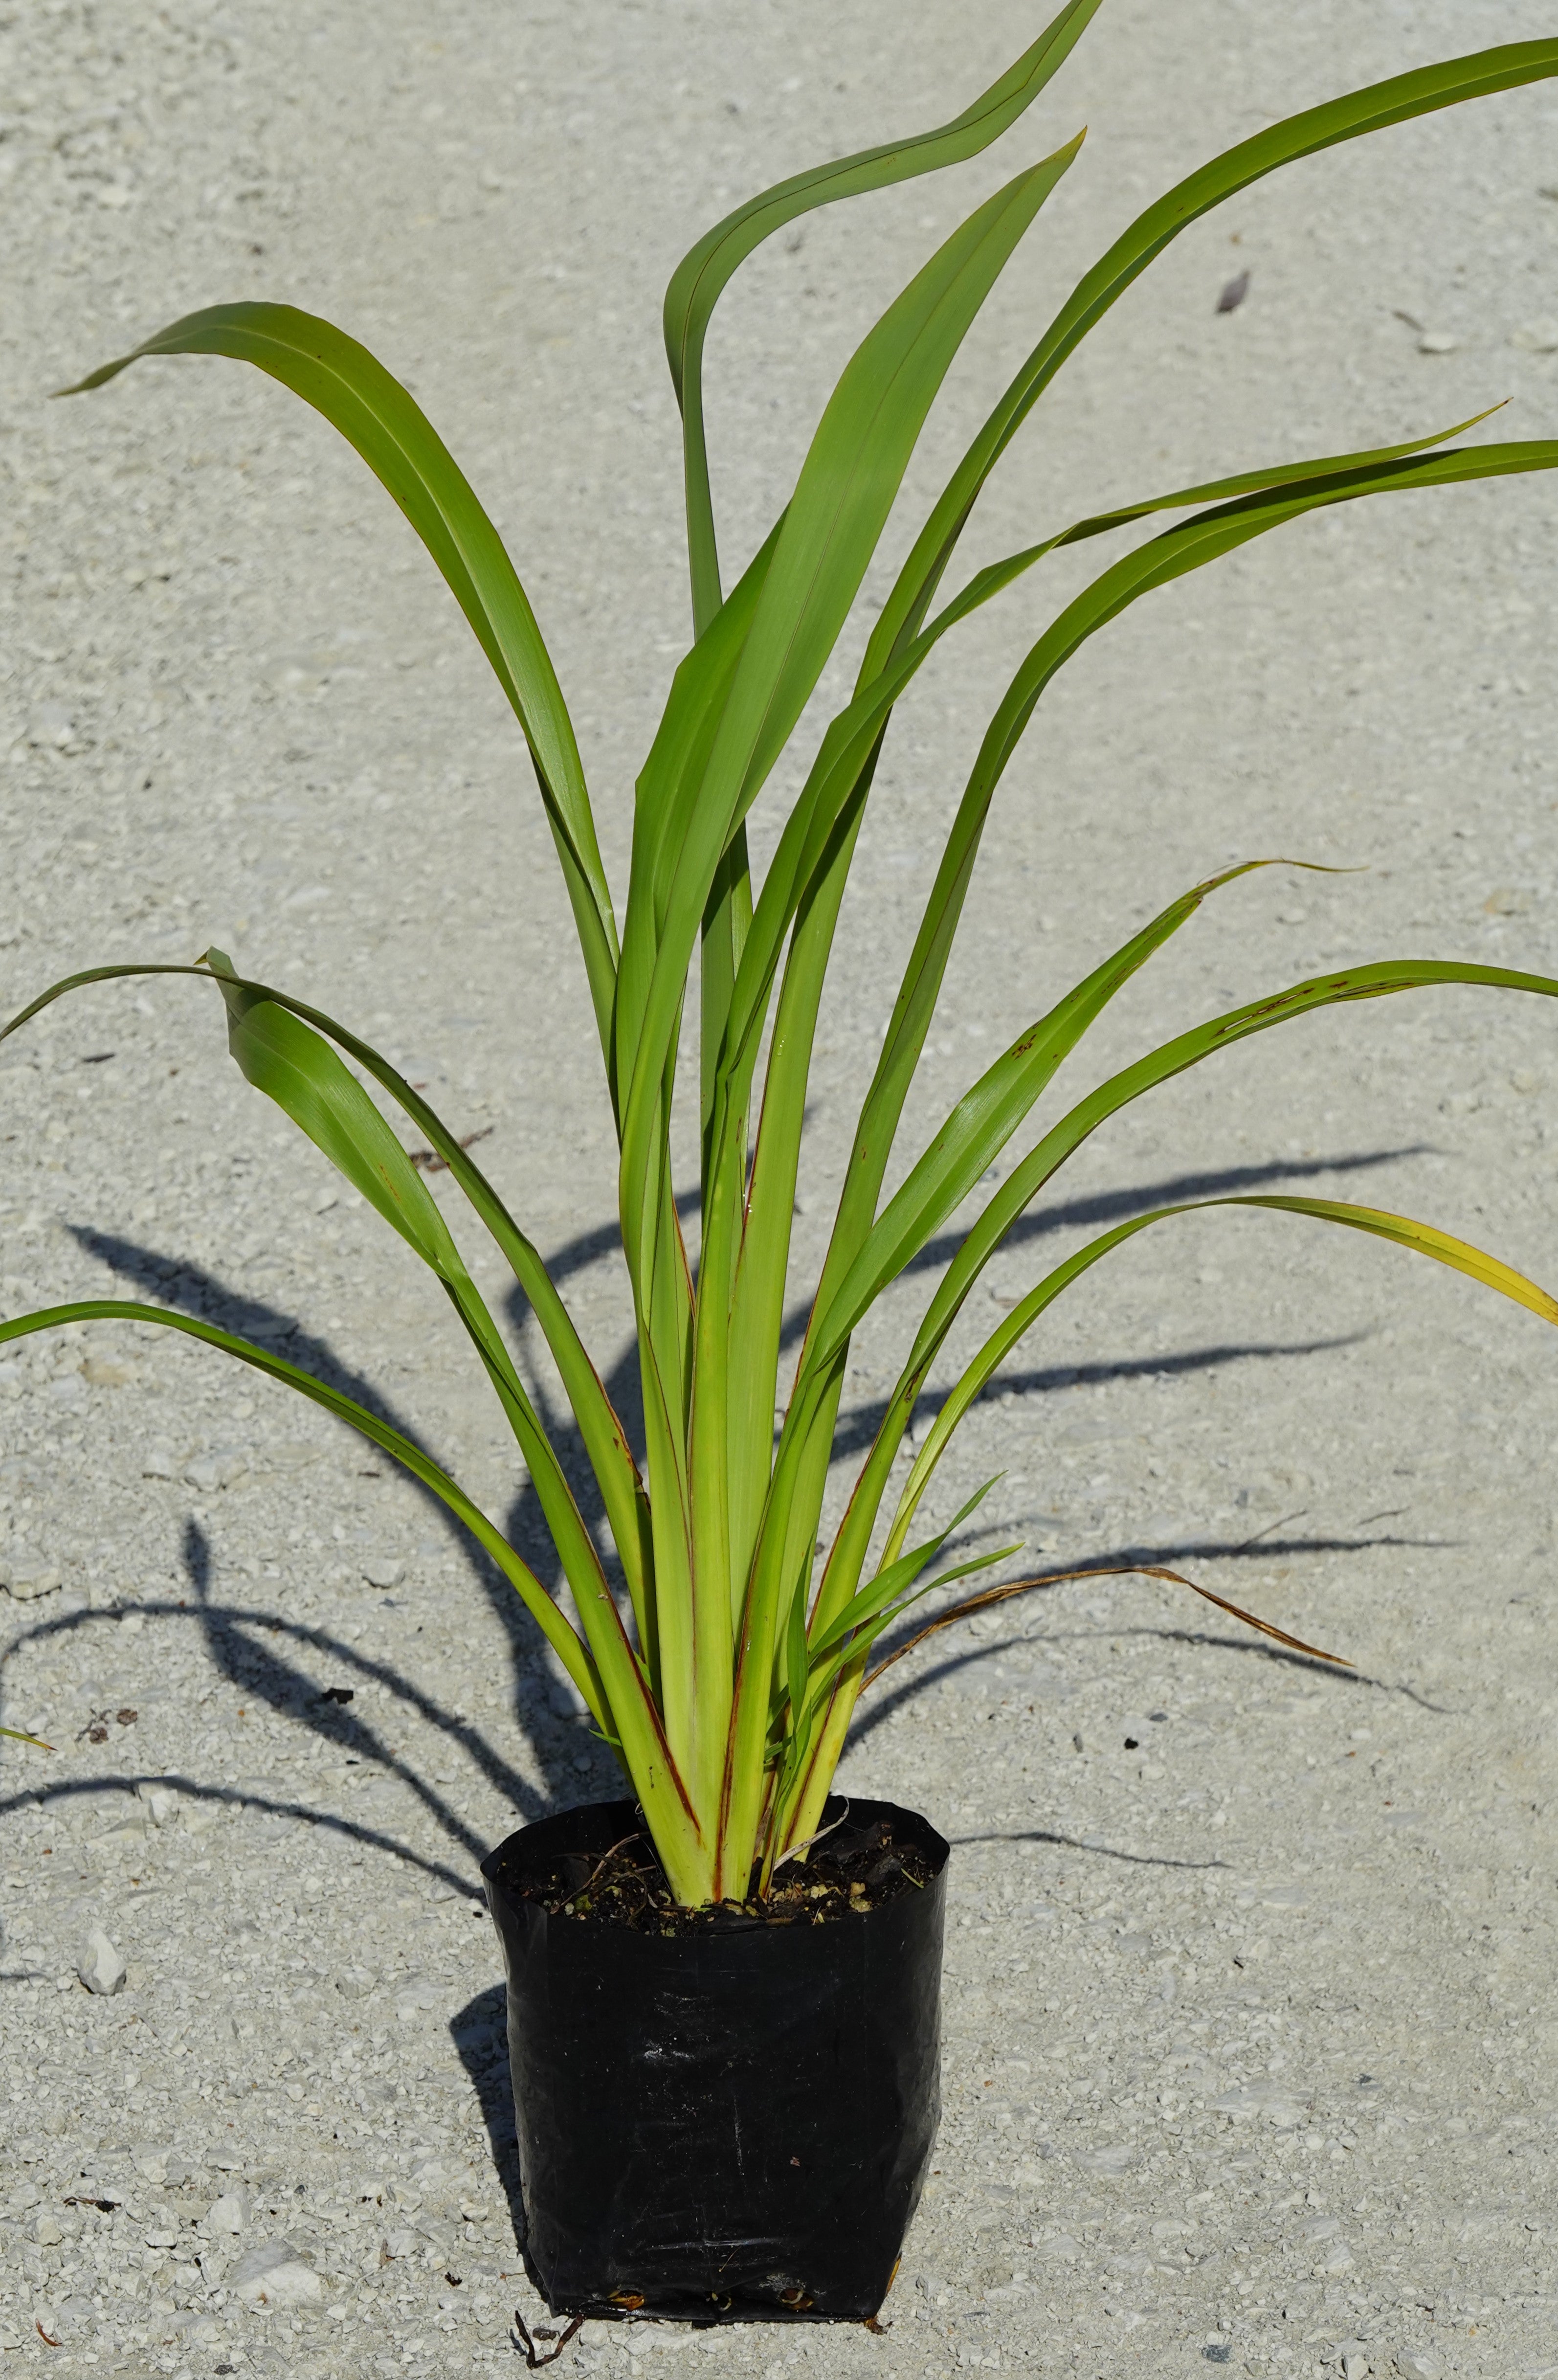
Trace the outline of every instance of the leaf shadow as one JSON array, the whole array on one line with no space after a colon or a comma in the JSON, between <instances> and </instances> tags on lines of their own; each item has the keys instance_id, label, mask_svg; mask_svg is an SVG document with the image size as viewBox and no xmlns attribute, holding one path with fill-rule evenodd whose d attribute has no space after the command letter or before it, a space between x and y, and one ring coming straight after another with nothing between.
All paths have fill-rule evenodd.
<instances>
[{"instance_id":1,"label":"leaf shadow","mask_svg":"<svg viewBox=\"0 0 1558 2380\"><path fill-rule=\"evenodd\" d=\"M1053 1394L1080 1386L1097 1386L1138 1378L1165 1378L1214 1371L1234 1364L1310 1356L1360 1344L1371 1334L1356 1332L1325 1339L1290 1342L1223 1342L1164 1354L1078 1366L1054 1366L1023 1372L997 1371L974 1400L973 1404ZM850 1405L840 1415L834 1439L834 1459L864 1451L873 1441L888 1407L887 1398ZM948 1390L923 1391L915 1406L916 1436L927 1429L952 1392Z\"/></svg>"},{"instance_id":2,"label":"leaf shadow","mask_svg":"<svg viewBox=\"0 0 1558 2380\"><path fill-rule=\"evenodd\" d=\"M1104 1843L1033 1828L948 1838L953 1848L1007 1842L1033 1842L1073 1850L1128 1864L1190 1870L1226 1869L1229 1863L1220 1858L1196 1860L1133 1852Z\"/></svg>"},{"instance_id":3,"label":"leaf shadow","mask_svg":"<svg viewBox=\"0 0 1558 2380\"><path fill-rule=\"evenodd\" d=\"M124 1280L166 1305L277 1352L395 1427L422 1451L432 1452L421 1433L370 1378L342 1362L327 1342L304 1328L295 1317L256 1296L234 1290L203 1267L88 1226L67 1226L79 1245ZM402 1474L429 1517L433 1518L479 1587L508 1641L513 1676L512 1715L553 1791L554 1800L536 1806L556 1806L578 1789L580 1742L557 1745L550 1731L535 1724L534 1707L556 1675L540 1632L501 1572L440 1498L408 1474ZM512 1509L522 1533L511 1539L538 1575L560 1584L550 1532L538 1504L522 1490ZM210 1548L193 1521L185 1541L185 1566L199 1598L209 1601ZM607 1791L618 1779L614 1765L608 1773L594 1745L585 1755L592 1779L598 1770ZM211 1650L221 1668L224 1648L212 1637ZM238 1612L222 1623L229 1631L248 1615Z\"/></svg>"},{"instance_id":4,"label":"leaf shadow","mask_svg":"<svg viewBox=\"0 0 1558 2380\"><path fill-rule=\"evenodd\" d=\"M1298 1183L1328 1173L1346 1174L1394 1164L1431 1151L1426 1143L1305 1160L1283 1160L1182 1173L1154 1182L1033 1208L1019 1217L1003 1238L1002 1248L1009 1252L1067 1228L1105 1228L1158 1207L1257 1191L1282 1183ZM967 1225L958 1226L931 1237L904 1268L904 1277L942 1268L951 1261L965 1236ZM780 1345L792 1346L803 1336L810 1306L803 1300L786 1317Z\"/></svg>"}]
</instances>

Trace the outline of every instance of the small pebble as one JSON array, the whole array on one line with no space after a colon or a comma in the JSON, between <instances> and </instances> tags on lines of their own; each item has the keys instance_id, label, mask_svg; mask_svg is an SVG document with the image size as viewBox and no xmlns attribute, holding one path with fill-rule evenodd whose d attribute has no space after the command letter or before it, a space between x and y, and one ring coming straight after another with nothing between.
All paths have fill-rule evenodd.
<instances>
[{"instance_id":1,"label":"small pebble","mask_svg":"<svg viewBox=\"0 0 1558 2380\"><path fill-rule=\"evenodd\" d=\"M236 2236L244 2229L248 2217L247 2194L239 2190L224 2193L211 2204L205 2217L208 2228L214 2232Z\"/></svg>"},{"instance_id":2,"label":"small pebble","mask_svg":"<svg viewBox=\"0 0 1558 2380\"><path fill-rule=\"evenodd\" d=\"M280 2308L295 2307L316 2302L322 2293L321 2278L286 2239L259 2243L241 2256L226 2280L229 2291L247 2304Z\"/></svg>"},{"instance_id":3,"label":"small pebble","mask_svg":"<svg viewBox=\"0 0 1558 2380\"><path fill-rule=\"evenodd\" d=\"M99 1996L114 1995L125 1986L127 1970L115 1944L101 1927L93 1927L87 1936L78 1964L77 1972L80 1981L90 1993Z\"/></svg>"},{"instance_id":4,"label":"small pebble","mask_svg":"<svg viewBox=\"0 0 1558 2380\"><path fill-rule=\"evenodd\" d=\"M186 1482L203 1493L212 1493L232 1484L248 1471L248 1458L243 1451L230 1447L219 1447L192 1460L185 1466L183 1476Z\"/></svg>"},{"instance_id":5,"label":"small pebble","mask_svg":"<svg viewBox=\"0 0 1558 2380\"><path fill-rule=\"evenodd\" d=\"M1558 351L1558 322L1549 319L1518 327L1510 335L1508 345L1517 349L1539 354L1547 354Z\"/></svg>"},{"instance_id":6,"label":"small pebble","mask_svg":"<svg viewBox=\"0 0 1558 2380\"><path fill-rule=\"evenodd\" d=\"M15 1574L5 1581L13 1598L18 1601L27 1601L46 1597L59 1590L62 1585L62 1572L58 1568L50 1566L38 1569L26 1575Z\"/></svg>"},{"instance_id":7,"label":"small pebble","mask_svg":"<svg viewBox=\"0 0 1558 2380\"><path fill-rule=\"evenodd\" d=\"M384 1557L370 1557L363 1561L362 1575L368 1584L377 1588L390 1589L401 1585L405 1575L404 1564L397 1559Z\"/></svg>"},{"instance_id":8,"label":"small pebble","mask_svg":"<svg viewBox=\"0 0 1558 2380\"><path fill-rule=\"evenodd\" d=\"M179 1804L179 1796L176 1790L159 1779L143 1779L136 1786L137 1796L146 1808L152 1825L160 1827L172 1821Z\"/></svg>"},{"instance_id":9,"label":"small pebble","mask_svg":"<svg viewBox=\"0 0 1558 2380\"><path fill-rule=\"evenodd\" d=\"M1422 333L1418 343L1418 352L1428 355L1440 355L1453 353L1459 349L1461 342L1455 334L1443 331L1426 330Z\"/></svg>"}]
</instances>

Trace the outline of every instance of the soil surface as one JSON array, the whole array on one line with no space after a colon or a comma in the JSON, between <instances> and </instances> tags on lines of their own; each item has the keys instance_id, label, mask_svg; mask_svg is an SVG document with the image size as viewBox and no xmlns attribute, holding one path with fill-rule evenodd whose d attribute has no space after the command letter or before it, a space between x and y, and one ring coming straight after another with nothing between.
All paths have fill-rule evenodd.
<instances>
[{"instance_id":1,"label":"soil surface","mask_svg":"<svg viewBox=\"0 0 1558 2380\"><path fill-rule=\"evenodd\" d=\"M511 1886L525 1898L540 1902L550 1914L670 1937L755 1925L822 1925L849 1920L924 1887L936 1871L920 1844L895 1839L890 1818L851 1828L845 1817L832 1835L775 1872L768 1893L692 1911L677 1903L646 1837L628 1838L599 1858L567 1854L543 1875L525 1878L516 1859Z\"/></svg>"},{"instance_id":2,"label":"soil surface","mask_svg":"<svg viewBox=\"0 0 1558 2380\"><path fill-rule=\"evenodd\" d=\"M1238 1208L1142 1232L1060 1300L969 1415L926 1521L988 1480L968 1548L1026 1540L992 1581L1093 1564L1173 1568L1358 1667L1323 1670L1181 1589L1101 1574L929 1639L862 1706L840 1790L919 1809L950 1840L942 2124L886 2338L586 2325L559 2373L1532 2377L1555 2362L1558 1346L1553 1331L1400 1249L1309 1219ZM614 1142L570 911L513 718L446 588L357 459L289 394L248 367L209 358L147 361L90 397L46 395L196 307L284 298L332 318L405 378L516 557L568 693L613 884L626 884L634 784L688 627L675 407L659 298L690 242L747 193L821 157L943 121L1003 69L1053 0L34 0L0 6L6 1005L112 960L187 963L213 942L384 1048L473 1149L550 1262L603 1375L631 1408L635 1360L615 1233ZM443 1511L342 1427L286 1390L151 1324L94 1323L0 1350L0 2358L6 2372L382 2380L513 2370L519 2280L500 1962L478 1867L515 1825L622 1786L529 1622ZM1046 691L994 808L889 1190L991 1057L1170 899L1242 856L1368 871L1309 876L1282 866L1229 884L1129 983L1068 1064L1033 1127L1199 1019L1383 955L1558 969L1558 476L1338 507L1285 527L1122 613ZM1079 348L1004 458L961 547L948 595L976 568L1072 520L1269 460L1426 436L1507 396L1477 438L1558 436L1558 82L1421 119L1274 175L1192 224ZM373 1401L454 1470L552 1579L535 1500L447 1300L227 1054L220 1002L177 977L73 995L0 1047L0 1305L119 1296L238 1331ZM707 346L710 435L727 575L745 563L791 486L819 407L864 328L969 208L1087 126L944 389L867 598L875 598L1003 385L1080 276L1155 194L1207 158L1339 91L1461 50L1552 35L1549 0L1110 0L1030 115L984 158L793 225L723 299ZM1262 1191L1353 1199L1435 1220L1558 1288L1558 1009L1548 1000L1452 987L1325 1012L1226 1050L1099 1132L1025 1217L975 1293L920 1426L966 1358L1043 1269L1148 1208ZM1045 622L1154 523L1057 553L948 638L884 747L818 1034L791 1288L815 1279L852 1132L940 848L990 714ZM840 1452L859 1456L929 1294L912 1270L851 1348ZM535 1332L446 1172L426 1170L545 1411L562 1411ZM826 713L848 697L857 637L752 823L760 862Z\"/></svg>"}]
</instances>

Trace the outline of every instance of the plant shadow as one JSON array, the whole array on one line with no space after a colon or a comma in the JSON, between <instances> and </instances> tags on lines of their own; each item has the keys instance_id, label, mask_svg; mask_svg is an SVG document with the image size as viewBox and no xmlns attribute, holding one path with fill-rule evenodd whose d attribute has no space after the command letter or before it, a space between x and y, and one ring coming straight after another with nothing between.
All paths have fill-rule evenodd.
<instances>
[{"instance_id":1,"label":"plant shadow","mask_svg":"<svg viewBox=\"0 0 1558 2380\"><path fill-rule=\"evenodd\" d=\"M501 1572L440 1498L408 1474L403 1474L477 1585L507 1638L513 1677L512 1715L547 1783L540 1796L486 1746L478 1756L527 1818L579 1796L582 1774L589 1790L611 1791L619 1776L608 1755L570 1728L563 1734L536 1719L557 1690L558 1674L538 1629ZM305 1330L293 1315L235 1289L199 1266L84 1225L71 1225L77 1243L124 1280L166 1305L277 1352L394 1427L423 1451L432 1452L417 1428L368 1378L342 1362L326 1341ZM215 1605L210 1596L211 1547L193 1519L186 1532L184 1562L205 1623L209 1648L219 1670L297 1717L301 1680L284 1664L266 1663L254 1641L254 1632L290 1633L320 1645L321 1633L278 1618ZM562 1583L545 1519L537 1501L522 1490L511 1508L511 1542L554 1592ZM423 1716L441 1725L456 1726L429 1697L413 1695ZM310 1712L309 1722L333 1739L340 1724L325 1713ZM328 1648L335 1658L359 1662L350 1647L331 1640Z\"/></svg>"}]
</instances>

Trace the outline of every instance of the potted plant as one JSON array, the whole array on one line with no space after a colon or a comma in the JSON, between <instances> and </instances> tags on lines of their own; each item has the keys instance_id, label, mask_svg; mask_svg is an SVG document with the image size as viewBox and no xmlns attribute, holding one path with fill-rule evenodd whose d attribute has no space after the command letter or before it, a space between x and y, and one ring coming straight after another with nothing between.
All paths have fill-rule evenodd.
<instances>
[{"instance_id":1,"label":"potted plant","mask_svg":"<svg viewBox=\"0 0 1558 2380\"><path fill-rule=\"evenodd\" d=\"M1087 332L1187 224L1282 164L1393 123L1558 72L1558 39L1509 45L1402 75L1264 128L1154 200L1080 282L1007 388L925 519L873 625L852 695L823 735L758 882L745 826L851 615L940 382L1012 252L1080 151L1081 137L1011 178L945 240L864 338L831 395L782 516L727 591L718 552L703 430L703 339L723 286L758 243L811 209L969 159L1017 121L1084 31L1099 0L1069 0L1052 24L967 111L936 130L803 173L737 209L694 247L670 282L664 327L683 424L693 631L636 786L630 874L620 929L567 707L523 584L474 492L410 395L371 355L328 323L277 304L233 304L189 316L79 384L95 387L139 357L213 352L255 362L341 429L409 518L465 611L525 735L577 927L620 1153L620 1223L634 1305L645 1426L633 1445L540 1255L454 1132L367 1041L288 992L246 978L214 948L188 967L98 966L50 988L5 1030L82 985L150 972L197 975L221 992L232 1055L439 1278L514 1436L573 1596L572 1618L453 1476L336 1387L199 1318L128 1302L88 1300L6 1322L0 1342L77 1319L137 1318L200 1338L314 1400L394 1456L462 1520L513 1585L622 1767L623 1800L552 1816L510 1838L484 1866L509 1971L512 2049L532 2269L559 2310L770 2317L872 2316L887 2288L935 2131L940 1905L948 1846L922 1818L830 1792L853 1709L912 1607L933 1596L931 1629L1048 1581L1021 1578L948 1603L944 1590L1017 1549L959 1553L958 1534L992 1481L948 1525L915 1538L915 1518L954 1430L999 1366L1061 1294L1122 1242L1187 1208L1133 1216L1044 1274L965 1365L906 1463L911 1417L973 1285L1033 1199L1093 1130L1156 1086L1225 1048L1327 1006L1450 983L1558 993L1558 981L1496 967L1396 959L1314 978L1178 1034L1053 1116L993 1191L985 1177L1110 999L1242 864L1196 885L1126 941L997 1057L885 1193L901 1121L996 787L1046 684L1085 640L1140 596L1319 507L1558 464L1558 442L1445 444L1455 431L1361 453L1261 465L1083 519L982 570L936 609L966 522L996 461ZM885 1035L798 1356L782 1367L785 1287L802 1128L820 993L883 737L926 656L1052 552L1163 515L1178 516L1105 568L1038 636L996 709L960 800ZM605 1521L592 1527L450 1225L369 1086L436 1151L518 1281L564 1384ZM920 1321L831 1543L820 1527L851 1334L970 1197L982 1198ZM1425 1223L1335 1200L1274 1195L1219 1200L1348 1226L1459 1269L1552 1321L1558 1304L1507 1267ZM670 1138L682 1036L697 1041L701 1177L695 1247L682 1229ZM1241 1610L1237 1617L1305 1653L1301 1641Z\"/></svg>"}]
</instances>

